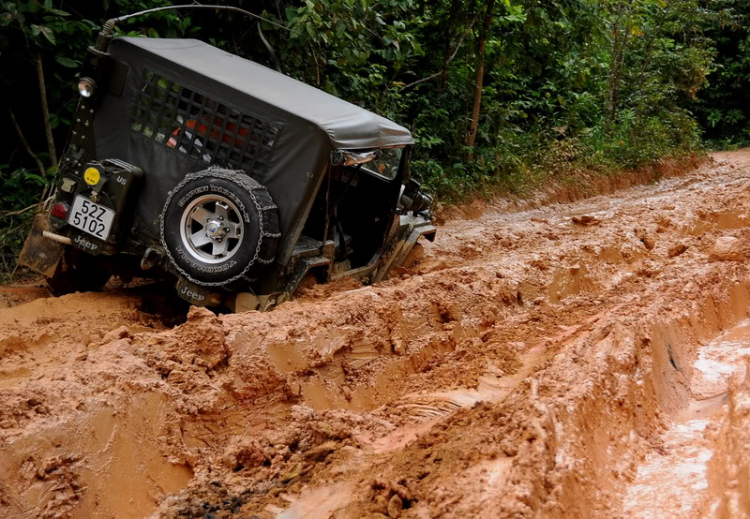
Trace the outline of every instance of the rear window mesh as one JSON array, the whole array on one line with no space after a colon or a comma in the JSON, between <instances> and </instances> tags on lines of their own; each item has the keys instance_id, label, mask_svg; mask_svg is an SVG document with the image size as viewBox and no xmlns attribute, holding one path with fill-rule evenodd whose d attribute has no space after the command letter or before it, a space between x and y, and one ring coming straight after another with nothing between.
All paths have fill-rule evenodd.
<instances>
[{"instance_id":1,"label":"rear window mesh","mask_svg":"<svg viewBox=\"0 0 750 519\"><path fill-rule=\"evenodd\" d=\"M188 88L175 81L146 70L143 75L142 85L134 103L131 118L131 129L165 147L186 155L195 161L208 165L230 166L236 169L242 169L256 177L266 173L271 162L275 143L281 128L255 116L248 115Z\"/></svg>"}]
</instances>

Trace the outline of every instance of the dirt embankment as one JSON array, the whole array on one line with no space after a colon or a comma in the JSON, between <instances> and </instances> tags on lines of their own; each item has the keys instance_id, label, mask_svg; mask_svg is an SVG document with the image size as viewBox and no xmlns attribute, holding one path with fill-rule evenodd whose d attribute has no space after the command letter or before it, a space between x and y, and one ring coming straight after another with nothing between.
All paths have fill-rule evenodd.
<instances>
[{"instance_id":1,"label":"dirt embankment","mask_svg":"<svg viewBox=\"0 0 750 519\"><path fill-rule=\"evenodd\" d=\"M418 263L397 279L369 287L316 288L271 312L220 316L193 308L182 325L167 327L143 305L155 296L148 287L36 300L0 310L0 511L9 517L375 517L740 517L749 507L745 357L750 354L750 332L744 322L750 302L750 153L737 151L682 176L584 201L510 213L489 206L477 218L449 220Z\"/></svg>"}]
</instances>

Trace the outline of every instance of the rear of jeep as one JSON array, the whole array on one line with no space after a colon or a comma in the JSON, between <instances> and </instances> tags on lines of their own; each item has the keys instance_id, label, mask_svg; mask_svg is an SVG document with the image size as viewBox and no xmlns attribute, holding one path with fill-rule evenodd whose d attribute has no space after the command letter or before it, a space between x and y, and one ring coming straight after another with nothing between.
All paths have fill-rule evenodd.
<instances>
[{"instance_id":1,"label":"rear of jeep","mask_svg":"<svg viewBox=\"0 0 750 519\"><path fill-rule=\"evenodd\" d=\"M419 236L435 236L429 213L429 200L408 177L408 161L413 139L405 128L274 71L195 40L115 38L102 51L91 48L78 85L82 95L70 139L62 159L57 190L35 222L20 261L45 274L54 290L97 289L113 272L125 277L150 273L174 276L179 295L195 305L264 309L289 297L304 277L312 273L324 281L347 275L374 280L382 278L408 251Z\"/></svg>"}]
</instances>

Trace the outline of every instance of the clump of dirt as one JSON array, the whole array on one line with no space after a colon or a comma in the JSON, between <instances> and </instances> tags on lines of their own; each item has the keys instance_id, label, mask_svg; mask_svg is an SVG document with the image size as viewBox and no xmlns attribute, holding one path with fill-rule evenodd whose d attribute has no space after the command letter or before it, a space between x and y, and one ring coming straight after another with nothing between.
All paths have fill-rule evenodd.
<instances>
[{"instance_id":1,"label":"clump of dirt","mask_svg":"<svg viewBox=\"0 0 750 519\"><path fill-rule=\"evenodd\" d=\"M0 286L0 309L13 307L25 303L33 301L37 299L49 297L50 295L46 287L40 285L28 284L12 285Z\"/></svg>"},{"instance_id":2,"label":"clump of dirt","mask_svg":"<svg viewBox=\"0 0 750 519\"><path fill-rule=\"evenodd\" d=\"M577 203L512 212L492 206L445 224L432 242L394 279L368 287L343 282L331 287L306 287L306 293L269 313L218 315L202 308L175 312L171 323L157 317L146 287L42 299L0 310L0 463L0 509L7 517L38 509L44 517L107 515L122 517L320 517L627 516L639 512L663 515L659 502L642 498L643 507L633 509L633 499L660 487L647 476L661 456L673 461L710 451L719 460L743 441L741 389L729 396L726 389L736 378L713 340L748 316L750 268L743 259L750 237L749 154L726 155L738 168L716 163L654 184ZM700 516L707 502L731 511L746 500L742 490L723 498L716 481L741 481L748 467L739 455L728 472L712 468L688 474L685 485L707 481L679 511ZM685 419L714 420L716 427L681 427ZM722 414L721 403L729 399L731 412Z\"/></svg>"}]
</instances>

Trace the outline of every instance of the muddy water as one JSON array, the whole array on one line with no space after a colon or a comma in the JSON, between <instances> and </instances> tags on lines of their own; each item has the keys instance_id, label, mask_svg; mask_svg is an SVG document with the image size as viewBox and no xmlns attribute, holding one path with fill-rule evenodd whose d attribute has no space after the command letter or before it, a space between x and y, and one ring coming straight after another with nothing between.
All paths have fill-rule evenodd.
<instances>
[{"instance_id":1,"label":"muddy water","mask_svg":"<svg viewBox=\"0 0 750 519\"><path fill-rule=\"evenodd\" d=\"M648 454L638 467L634 479L628 486L623 506L625 516L643 518L679 518L716 516L723 492L721 488L709 488L709 465L714 459L717 446L715 440L710 433L718 430L722 421L727 421L730 388L737 388L746 378L747 360L750 356L750 321L744 321L698 350L698 357L691 366L690 387L690 401L686 409L677 415L667 431L660 436L661 448Z\"/></svg>"},{"instance_id":2,"label":"muddy water","mask_svg":"<svg viewBox=\"0 0 750 519\"><path fill-rule=\"evenodd\" d=\"M151 302L156 296L144 288L34 300L27 290L5 296L0 319L0 512L9 517L375 517L701 517L736 517L749 501L750 453L742 454L750 441L750 390L744 386L750 300L750 152L727 154L695 169L637 173L632 180L648 180L657 172L662 181L579 202L513 210L503 204L479 206L442 226L435 244L425 244L423 259L399 277L368 288L346 284L315 289L267 314L214 315L198 308L167 326ZM735 248L718 254L714 249L720 238Z\"/></svg>"}]
</instances>

